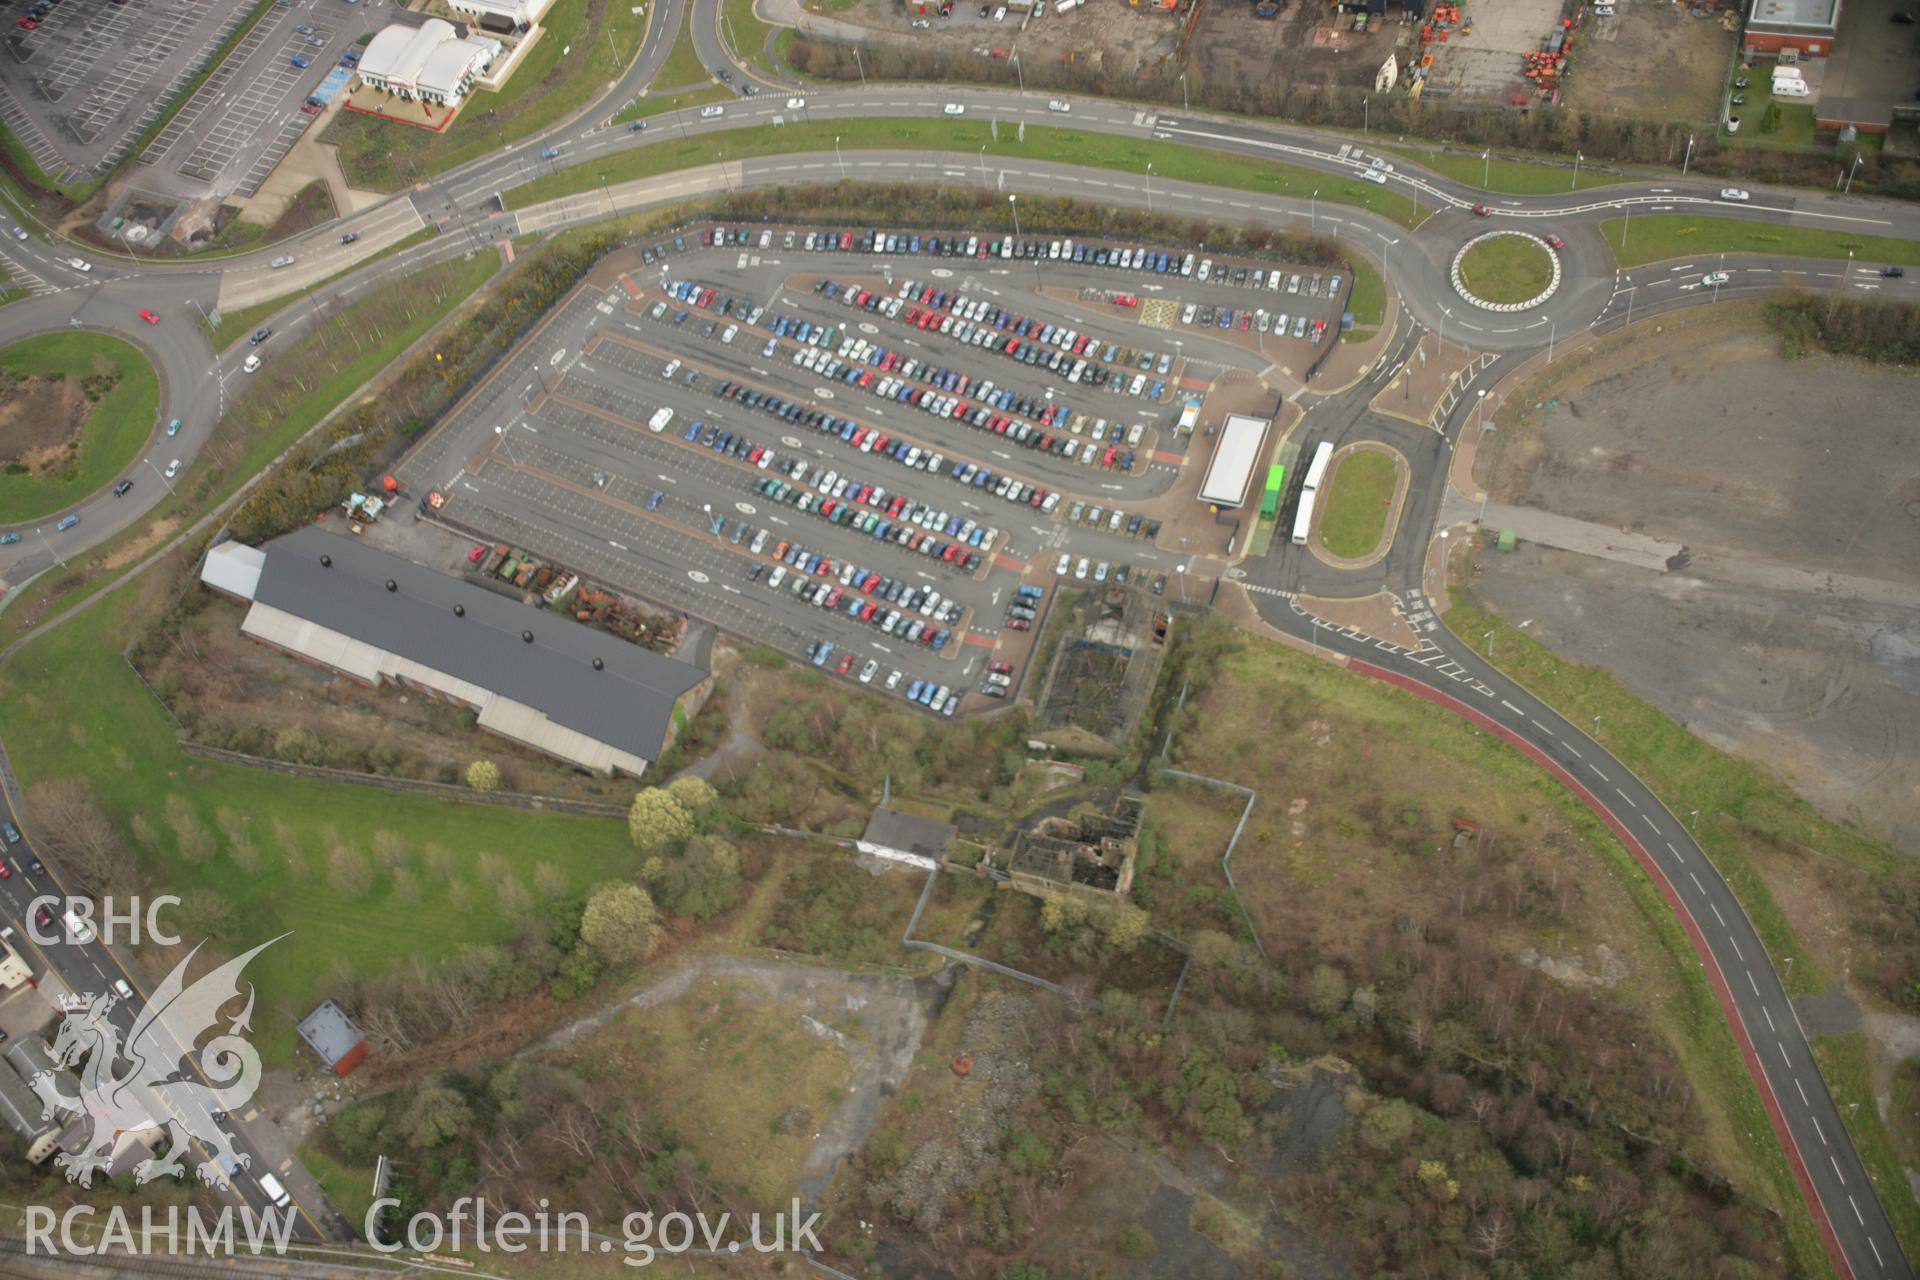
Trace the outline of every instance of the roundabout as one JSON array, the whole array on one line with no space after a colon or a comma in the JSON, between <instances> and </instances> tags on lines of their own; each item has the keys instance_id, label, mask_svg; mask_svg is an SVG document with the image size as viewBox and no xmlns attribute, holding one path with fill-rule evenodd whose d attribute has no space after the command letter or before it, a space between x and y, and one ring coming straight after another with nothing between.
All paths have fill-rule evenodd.
<instances>
[{"instance_id":1,"label":"roundabout","mask_svg":"<svg viewBox=\"0 0 1920 1280\"><path fill-rule=\"evenodd\" d=\"M1501 229L1474 237L1456 253L1451 266L1451 284L1461 298L1483 310L1505 312L1529 310L1541 306L1555 294L1562 280L1559 258L1544 240L1530 232Z\"/></svg>"},{"instance_id":2,"label":"roundabout","mask_svg":"<svg viewBox=\"0 0 1920 1280\"><path fill-rule=\"evenodd\" d=\"M48 332L0 348L0 479L0 525L53 514L111 484L135 459L155 428L159 404L159 380L153 365L131 342L101 332Z\"/></svg>"}]
</instances>

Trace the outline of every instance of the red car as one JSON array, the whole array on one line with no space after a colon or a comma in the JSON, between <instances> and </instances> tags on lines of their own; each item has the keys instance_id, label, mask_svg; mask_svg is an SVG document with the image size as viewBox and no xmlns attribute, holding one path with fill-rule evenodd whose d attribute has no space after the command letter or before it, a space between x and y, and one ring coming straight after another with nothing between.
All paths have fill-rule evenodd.
<instances>
[{"instance_id":1,"label":"red car","mask_svg":"<svg viewBox=\"0 0 1920 1280\"><path fill-rule=\"evenodd\" d=\"M1114 296L1112 300L1114 304L1123 307L1132 307L1138 305L1138 300L1136 295L1122 293Z\"/></svg>"},{"instance_id":2,"label":"red car","mask_svg":"<svg viewBox=\"0 0 1920 1280\"><path fill-rule=\"evenodd\" d=\"M1013 670L1012 664L1005 661L995 661L990 663L989 668L991 672L998 674L1011 674Z\"/></svg>"},{"instance_id":3,"label":"red car","mask_svg":"<svg viewBox=\"0 0 1920 1280\"><path fill-rule=\"evenodd\" d=\"M1029 630L1031 626L1030 622L1023 618L1013 617L1007 619L1005 624L1009 629L1021 631Z\"/></svg>"},{"instance_id":4,"label":"red car","mask_svg":"<svg viewBox=\"0 0 1920 1280\"><path fill-rule=\"evenodd\" d=\"M1557 250L1564 249L1566 243L1559 237L1551 233L1545 233L1543 237L1547 244L1551 247Z\"/></svg>"},{"instance_id":5,"label":"red car","mask_svg":"<svg viewBox=\"0 0 1920 1280\"><path fill-rule=\"evenodd\" d=\"M474 546L469 553L469 562L477 562L482 559L486 552L485 546Z\"/></svg>"},{"instance_id":6,"label":"red car","mask_svg":"<svg viewBox=\"0 0 1920 1280\"><path fill-rule=\"evenodd\" d=\"M21 29L31 31L37 29L38 23L35 19L29 16L23 16L17 22L17 27Z\"/></svg>"},{"instance_id":7,"label":"red car","mask_svg":"<svg viewBox=\"0 0 1920 1280\"><path fill-rule=\"evenodd\" d=\"M142 308L138 311L139 317L144 321L152 325L157 325L160 321L160 317L148 309Z\"/></svg>"},{"instance_id":8,"label":"red car","mask_svg":"<svg viewBox=\"0 0 1920 1280\"><path fill-rule=\"evenodd\" d=\"M1250 329L1252 322L1252 316L1250 312L1242 311L1238 317L1237 326L1240 331L1244 332Z\"/></svg>"},{"instance_id":9,"label":"red car","mask_svg":"<svg viewBox=\"0 0 1920 1280\"><path fill-rule=\"evenodd\" d=\"M843 656L837 666L838 673L845 676L851 669L855 660L854 655L850 652Z\"/></svg>"},{"instance_id":10,"label":"red car","mask_svg":"<svg viewBox=\"0 0 1920 1280\"><path fill-rule=\"evenodd\" d=\"M1484 217L1488 217L1492 216L1493 211L1487 206L1483 204L1475 204L1471 207L1473 213L1478 216Z\"/></svg>"}]
</instances>

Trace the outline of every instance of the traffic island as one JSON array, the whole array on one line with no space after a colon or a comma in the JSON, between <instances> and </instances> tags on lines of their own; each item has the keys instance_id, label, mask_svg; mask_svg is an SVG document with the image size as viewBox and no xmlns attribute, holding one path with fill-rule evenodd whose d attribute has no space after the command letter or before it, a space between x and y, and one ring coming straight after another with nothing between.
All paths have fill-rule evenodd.
<instances>
[{"instance_id":1,"label":"traffic island","mask_svg":"<svg viewBox=\"0 0 1920 1280\"><path fill-rule=\"evenodd\" d=\"M0 526L47 517L82 501L119 479L160 481L158 475L122 475L159 429L159 376L142 352L128 341L106 334L82 330L40 334L0 349Z\"/></svg>"},{"instance_id":2,"label":"traffic island","mask_svg":"<svg viewBox=\"0 0 1920 1280\"><path fill-rule=\"evenodd\" d=\"M1308 544L1316 558L1329 565L1344 570L1359 570L1380 562L1391 548L1411 480L1411 467L1403 455L1385 444L1364 440L1335 453L1326 488L1326 499L1316 510Z\"/></svg>"},{"instance_id":3,"label":"traffic island","mask_svg":"<svg viewBox=\"0 0 1920 1280\"><path fill-rule=\"evenodd\" d=\"M1558 257L1543 239L1530 233L1514 230L1496 230L1474 238L1454 256L1451 268L1451 285L1464 300L1484 310L1506 312L1529 310L1543 304L1557 291L1562 276Z\"/></svg>"}]
</instances>

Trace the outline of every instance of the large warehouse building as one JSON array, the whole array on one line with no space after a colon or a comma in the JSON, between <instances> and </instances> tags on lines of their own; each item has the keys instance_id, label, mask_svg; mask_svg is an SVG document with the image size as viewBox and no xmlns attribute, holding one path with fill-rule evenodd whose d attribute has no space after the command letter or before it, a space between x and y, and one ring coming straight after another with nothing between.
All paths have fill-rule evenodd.
<instances>
[{"instance_id":1,"label":"large warehouse building","mask_svg":"<svg viewBox=\"0 0 1920 1280\"><path fill-rule=\"evenodd\" d=\"M1238 507L1246 501L1254 474L1262 458L1270 422L1265 418L1231 413L1221 428L1213 457L1198 494L1200 501L1218 507Z\"/></svg>"},{"instance_id":2,"label":"large warehouse building","mask_svg":"<svg viewBox=\"0 0 1920 1280\"><path fill-rule=\"evenodd\" d=\"M478 726L593 773L639 776L671 743L711 686L706 672L609 634L311 526L254 549L231 541L209 551L201 576L209 587L251 604L241 631L257 640L372 687L392 682L477 711Z\"/></svg>"}]
</instances>

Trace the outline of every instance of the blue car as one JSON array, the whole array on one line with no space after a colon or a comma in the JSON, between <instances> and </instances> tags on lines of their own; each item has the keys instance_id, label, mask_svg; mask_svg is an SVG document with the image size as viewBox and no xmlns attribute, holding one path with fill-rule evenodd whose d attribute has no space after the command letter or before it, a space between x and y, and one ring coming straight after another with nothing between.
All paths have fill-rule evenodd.
<instances>
[{"instance_id":1,"label":"blue car","mask_svg":"<svg viewBox=\"0 0 1920 1280\"><path fill-rule=\"evenodd\" d=\"M78 513L65 516L56 524L57 531L65 531L77 526L81 519Z\"/></svg>"},{"instance_id":2,"label":"blue car","mask_svg":"<svg viewBox=\"0 0 1920 1280\"><path fill-rule=\"evenodd\" d=\"M662 501L664 496L662 491L653 491L650 495L645 505L647 511L651 511L656 510Z\"/></svg>"},{"instance_id":3,"label":"blue car","mask_svg":"<svg viewBox=\"0 0 1920 1280\"><path fill-rule=\"evenodd\" d=\"M684 435L684 440L688 442L693 442L702 429L704 425L701 420L693 420Z\"/></svg>"},{"instance_id":4,"label":"blue car","mask_svg":"<svg viewBox=\"0 0 1920 1280\"><path fill-rule=\"evenodd\" d=\"M556 158L560 155L560 149L554 145L544 148L541 154L541 158L550 160Z\"/></svg>"},{"instance_id":5,"label":"blue car","mask_svg":"<svg viewBox=\"0 0 1920 1280\"><path fill-rule=\"evenodd\" d=\"M829 656L834 651L834 645L830 642L823 642L813 657L813 666L824 666Z\"/></svg>"},{"instance_id":6,"label":"blue car","mask_svg":"<svg viewBox=\"0 0 1920 1280\"><path fill-rule=\"evenodd\" d=\"M925 682L916 678L910 685L905 696L910 701L918 702L925 686Z\"/></svg>"}]
</instances>

